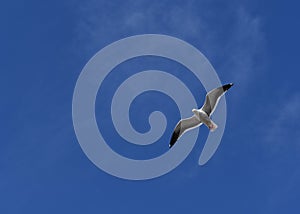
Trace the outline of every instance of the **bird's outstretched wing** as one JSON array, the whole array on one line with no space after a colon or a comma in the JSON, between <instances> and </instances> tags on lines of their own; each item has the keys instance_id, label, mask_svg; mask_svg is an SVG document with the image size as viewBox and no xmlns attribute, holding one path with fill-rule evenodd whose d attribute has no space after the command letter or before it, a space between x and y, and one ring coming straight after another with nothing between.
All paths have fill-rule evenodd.
<instances>
[{"instance_id":1,"label":"bird's outstretched wing","mask_svg":"<svg viewBox=\"0 0 300 214\"><path fill-rule=\"evenodd\" d=\"M176 142L183 133L189 130L199 126L202 124L200 120L194 115L195 116L189 117L191 118L182 119L178 122L176 126L172 135L171 140L169 146L170 149Z\"/></svg>"},{"instance_id":2,"label":"bird's outstretched wing","mask_svg":"<svg viewBox=\"0 0 300 214\"><path fill-rule=\"evenodd\" d=\"M207 93L205 102L201 109L206 112L209 117L214 111L219 101L221 96L230 88L233 86L233 83L230 83L214 89Z\"/></svg>"}]
</instances>

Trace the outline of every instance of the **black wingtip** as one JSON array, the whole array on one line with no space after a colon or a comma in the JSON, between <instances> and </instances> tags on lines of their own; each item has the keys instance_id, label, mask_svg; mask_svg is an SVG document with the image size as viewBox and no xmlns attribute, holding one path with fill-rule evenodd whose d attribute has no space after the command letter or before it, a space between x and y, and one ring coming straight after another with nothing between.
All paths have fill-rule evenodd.
<instances>
[{"instance_id":1,"label":"black wingtip","mask_svg":"<svg viewBox=\"0 0 300 214\"><path fill-rule=\"evenodd\" d=\"M171 139L169 143L169 148L173 147L174 145L177 141L180 136L181 129L182 123L183 122L179 121L175 128L174 132L172 134Z\"/></svg>"},{"instance_id":2,"label":"black wingtip","mask_svg":"<svg viewBox=\"0 0 300 214\"><path fill-rule=\"evenodd\" d=\"M169 144L169 148L173 147L175 143L176 143L179 136L179 132L177 132L175 131L172 135L171 140Z\"/></svg>"},{"instance_id":3,"label":"black wingtip","mask_svg":"<svg viewBox=\"0 0 300 214\"><path fill-rule=\"evenodd\" d=\"M230 83L222 86L224 91L226 91L234 85L233 83Z\"/></svg>"},{"instance_id":4,"label":"black wingtip","mask_svg":"<svg viewBox=\"0 0 300 214\"><path fill-rule=\"evenodd\" d=\"M177 126L174 131L171 137L171 139L169 145L169 149L170 147L171 149L172 145L173 147L179 137L180 133L180 125L179 127Z\"/></svg>"},{"instance_id":5,"label":"black wingtip","mask_svg":"<svg viewBox=\"0 0 300 214\"><path fill-rule=\"evenodd\" d=\"M169 149L173 147L177 140L177 137L175 140L173 136L172 135L172 139L169 144Z\"/></svg>"}]
</instances>

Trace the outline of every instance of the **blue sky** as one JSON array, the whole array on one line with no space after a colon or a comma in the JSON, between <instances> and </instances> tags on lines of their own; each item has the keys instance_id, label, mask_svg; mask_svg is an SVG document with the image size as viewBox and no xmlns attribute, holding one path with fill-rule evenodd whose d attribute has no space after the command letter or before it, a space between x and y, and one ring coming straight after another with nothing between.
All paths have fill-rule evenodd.
<instances>
[{"instance_id":1,"label":"blue sky","mask_svg":"<svg viewBox=\"0 0 300 214\"><path fill-rule=\"evenodd\" d=\"M299 113L300 103L299 72L299 42L300 34L298 9L300 5L295 1L284 2L264 1L177 1L43 1L3 1L0 14L1 32L1 62L1 105L0 184L0 213L172 213L298 213L300 209L298 201L300 196L300 174ZM228 116L225 132L220 146L211 160L203 167L197 166L198 158L208 133L206 127L201 127L197 143L192 152L182 164L170 173L155 179L137 182L120 179L107 174L92 164L82 151L77 141L72 124L72 97L76 81L83 67L94 54L106 45L125 37L145 33L165 34L182 39L198 48L211 62L223 83L234 82L235 86L226 95ZM154 64L161 69L181 69L172 63L151 58L124 63L124 68L133 68L129 73L115 77L115 82L120 82L133 70L149 68ZM165 101L164 95L148 93L136 100L132 108L132 124L140 131L148 130L147 123L137 120L134 111L144 106L143 99ZM123 149L123 145L110 145L117 151L140 158L150 158L164 151L163 142L146 151L133 150L136 154L130 154L131 148ZM177 111L175 115L166 115L170 121L163 139L168 139L178 118ZM182 75L191 85L194 94L204 95L203 87L193 84L193 76ZM143 115L154 109L173 104L171 100L166 100L167 104L160 106L159 102L147 107ZM115 131L107 130L107 138L122 141ZM108 97L109 93L97 97L97 107ZM100 110L96 118L101 121L105 115ZM106 83L108 92L114 88Z\"/></svg>"}]
</instances>

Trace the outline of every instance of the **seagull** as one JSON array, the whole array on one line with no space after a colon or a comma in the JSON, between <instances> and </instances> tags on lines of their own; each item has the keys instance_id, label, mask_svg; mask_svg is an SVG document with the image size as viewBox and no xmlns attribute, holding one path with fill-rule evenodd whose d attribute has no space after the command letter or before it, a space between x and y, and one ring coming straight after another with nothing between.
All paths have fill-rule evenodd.
<instances>
[{"instance_id":1,"label":"seagull","mask_svg":"<svg viewBox=\"0 0 300 214\"><path fill-rule=\"evenodd\" d=\"M224 95L227 90L233 86L233 83L230 83L214 89L207 93L204 105L199 109L191 109L194 114L193 116L185 119L181 119L177 124L175 128L170 141L169 148L171 148L176 142L185 132L195 128L198 127L204 123L209 129L212 132L216 130L218 126L210 119L210 117L213 113L222 95Z\"/></svg>"}]
</instances>

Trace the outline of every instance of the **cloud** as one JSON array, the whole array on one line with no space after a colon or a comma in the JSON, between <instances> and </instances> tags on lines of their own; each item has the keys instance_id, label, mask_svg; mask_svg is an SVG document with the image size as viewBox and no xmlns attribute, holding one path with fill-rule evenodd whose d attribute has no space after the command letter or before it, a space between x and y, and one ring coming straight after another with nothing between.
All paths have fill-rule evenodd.
<instances>
[{"instance_id":1,"label":"cloud","mask_svg":"<svg viewBox=\"0 0 300 214\"><path fill-rule=\"evenodd\" d=\"M265 137L265 141L273 144L273 150L277 150L281 148L281 143L286 143L286 140L293 141L297 142L300 136L300 135L296 127L300 118L299 112L300 106L300 93L293 93L295 94L285 96L282 103L274 108L274 104L272 110L274 113L271 115L272 119L265 124L266 128L264 129L266 130Z\"/></svg>"},{"instance_id":2,"label":"cloud","mask_svg":"<svg viewBox=\"0 0 300 214\"><path fill-rule=\"evenodd\" d=\"M223 69L228 72L235 82L244 84L251 83L251 79L255 79L263 68L265 68L265 60L259 58L264 55L265 47L264 34L262 30L262 22L260 18L251 16L244 8L240 8L236 13L236 19L231 37L227 42L225 49L228 55L227 60L223 61L224 65Z\"/></svg>"},{"instance_id":3,"label":"cloud","mask_svg":"<svg viewBox=\"0 0 300 214\"><path fill-rule=\"evenodd\" d=\"M263 23L260 17L251 15L241 3L229 4L224 4L214 1L211 4L204 1L187 1L184 3L176 3L169 1L124 1L105 2L92 0L82 4L77 8L79 20L75 31L76 35L74 43L81 54L86 53L93 54L110 43L125 37L138 34L151 33L166 34L180 38L192 44L202 51L212 63L220 75L224 82L233 81L240 85L240 87L247 86L260 72L265 66L265 60L257 60L264 55L264 34L262 30Z\"/></svg>"}]
</instances>

